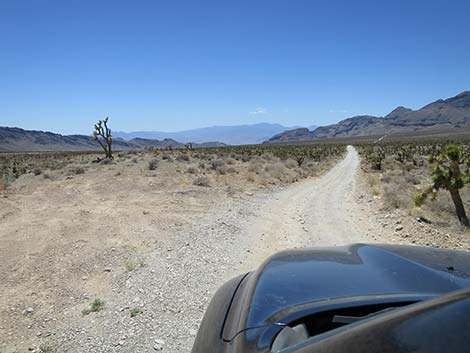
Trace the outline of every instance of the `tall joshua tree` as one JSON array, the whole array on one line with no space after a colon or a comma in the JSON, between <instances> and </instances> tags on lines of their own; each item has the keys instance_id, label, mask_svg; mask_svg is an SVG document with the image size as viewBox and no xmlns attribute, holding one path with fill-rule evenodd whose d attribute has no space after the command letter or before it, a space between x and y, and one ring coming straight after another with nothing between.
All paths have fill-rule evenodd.
<instances>
[{"instance_id":1,"label":"tall joshua tree","mask_svg":"<svg viewBox=\"0 0 470 353\"><path fill-rule=\"evenodd\" d=\"M94 140L98 141L98 142L105 152L106 158L113 159L112 152L112 140L111 129L107 127L108 117L97 122L94 126L93 137L94 135Z\"/></svg>"},{"instance_id":2,"label":"tall joshua tree","mask_svg":"<svg viewBox=\"0 0 470 353\"><path fill-rule=\"evenodd\" d=\"M433 185L425 191L415 200L418 206L424 202L426 198L430 195L434 197L439 189L445 189L449 191L455 207L457 216L461 224L469 228L469 222L460 194L459 189L470 183L470 176L468 174L463 174L460 169L460 164L463 163L462 148L456 145L448 145L446 150L434 159L435 165L432 175Z\"/></svg>"}]
</instances>

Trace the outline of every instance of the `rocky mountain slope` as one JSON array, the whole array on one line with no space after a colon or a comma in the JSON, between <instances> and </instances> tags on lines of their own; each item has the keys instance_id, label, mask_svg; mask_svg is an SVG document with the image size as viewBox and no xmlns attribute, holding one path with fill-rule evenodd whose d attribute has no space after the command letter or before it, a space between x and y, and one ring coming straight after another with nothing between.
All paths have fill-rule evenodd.
<instances>
[{"instance_id":1,"label":"rocky mountain slope","mask_svg":"<svg viewBox=\"0 0 470 353\"><path fill-rule=\"evenodd\" d=\"M90 136L82 135L62 135L49 132L26 130L18 128L4 127L0 127L0 152L45 151L72 151L97 150L101 148ZM157 140L151 139L135 138L127 141L121 138L115 138L113 141L113 148L119 150L138 149L148 147L166 148L170 146L175 148L184 146L185 145L172 139ZM224 144L217 142L209 142L197 146L209 147L212 146L219 146Z\"/></svg>"},{"instance_id":2,"label":"rocky mountain slope","mask_svg":"<svg viewBox=\"0 0 470 353\"><path fill-rule=\"evenodd\" d=\"M365 115L352 117L341 121L336 124L320 127L312 131L305 129L297 129L284 132L274 136L266 142L284 142L349 137L369 136L390 134L407 133L417 131L446 130L470 128L470 91L466 91L456 96L445 100L439 100L423 107L417 110L413 110L400 106L384 117L378 117Z\"/></svg>"}]
</instances>

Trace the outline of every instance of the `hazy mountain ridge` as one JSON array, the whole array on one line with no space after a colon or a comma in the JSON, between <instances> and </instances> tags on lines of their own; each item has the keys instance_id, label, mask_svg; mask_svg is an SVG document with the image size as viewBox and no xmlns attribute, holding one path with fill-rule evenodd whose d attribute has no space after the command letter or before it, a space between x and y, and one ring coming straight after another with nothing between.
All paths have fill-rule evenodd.
<instances>
[{"instance_id":1,"label":"hazy mountain ridge","mask_svg":"<svg viewBox=\"0 0 470 353\"><path fill-rule=\"evenodd\" d=\"M265 123L258 123L256 124L251 124L227 126L214 126L175 132L149 131L121 132L115 132L114 135L125 139L139 138L162 139L168 138L180 141L191 141L197 143L203 143L211 141L220 141L226 144L232 145L251 144L258 144L272 137L272 136L297 127L287 127L279 124Z\"/></svg>"},{"instance_id":2,"label":"hazy mountain ridge","mask_svg":"<svg viewBox=\"0 0 470 353\"><path fill-rule=\"evenodd\" d=\"M380 135L430 130L444 130L464 128L470 128L470 91L465 91L458 95L445 100L440 99L417 110L414 110L400 106L384 117L369 116L367 115L357 116L343 120L335 124L319 127L312 131L304 129L291 130L274 136L266 142L278 142L311 140L346 137L356 137L374 135Z\"/></svg>"},{"instance_id":3,"label":"hazy mountain ridge","mask_svg":"<svg viewBox=\"0 0 470 353\"><path fill-rule=\"evenodd\" d=\"M91 136L81 135L63 135L50 132L30 130L26 130L14 127L0 127L0 152L16 152L53 151L75 151L100 150L99 144L93 140ZM180 147L184 147L184 144L171 139L165 139L161 140L137 138L127 141L120 138L113 138L113 148L116 150L138 149L148 147L166 148L170 146L175 148ZM215 146L220 146L225 144L218 142L210 142L199 145L194 143L194 146L208 147Z\"/></svg>"}]
</instances>

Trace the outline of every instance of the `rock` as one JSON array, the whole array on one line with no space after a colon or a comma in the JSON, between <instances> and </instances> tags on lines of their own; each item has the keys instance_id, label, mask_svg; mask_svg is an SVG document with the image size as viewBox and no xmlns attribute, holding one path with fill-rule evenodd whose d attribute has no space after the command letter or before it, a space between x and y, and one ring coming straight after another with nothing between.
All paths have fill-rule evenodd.
<instances>
[{"instance_id":1,"label":"rock","mask_svg":"<svg viewBox=\"0 0 470 353\"><path fill-rule=\"evenodd\" d=\"M398 231L396 232L403 230L403 226L402 225L398 225L395 229L395 231Z\"/></svg>"},{"instance_id":2,"label":"rock","mask_svg":"<svg viewBox=\"0 0 470 353\"><path fill-rule=\"evenodd\" d=\"M416 220L417 222L421 223L421 222L429 224L433 223L428 219L424 217L417 217Z\"/></svg>"},{"instance_id":3,"label":"rock","mask_svg":"<svg viewBox=\"0 0 470 353\"><path fill-rule=\"evenodd\" d=\"M162 340L160 339L155 339L154 341L155 343L153 347L154 350L157 351L162 351L163 349L164 343L166 343Z\"/></svg>"},{"instance_id":4,"label":"rock","mask_svg":"<svg viewBox=\"0 0 470 353\"><path fill-rule=\"evenodd\" d=\"M105 267L104 270L104 272L111 272L111 267Z\"/></svg>"},{"instance_id":5,"label":"rock","mask_svg":"<svg viewBox=\"0 0 470 353\"><path fill-rule=\"evenodd\" d=\"M23 312L24 315L28 315L34 313L34 309L31 307L27 307L29 308L26 308Z\"/></svg>"}]
</instances>

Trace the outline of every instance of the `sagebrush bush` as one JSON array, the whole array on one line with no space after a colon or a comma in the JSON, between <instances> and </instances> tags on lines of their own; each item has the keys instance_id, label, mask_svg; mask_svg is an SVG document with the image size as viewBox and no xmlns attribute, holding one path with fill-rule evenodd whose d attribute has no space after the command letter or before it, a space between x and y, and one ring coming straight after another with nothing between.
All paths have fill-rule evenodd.
<instances>
[{"instance_id":1,"label":"sagebrush bush","mask_svg":"<svg viewBox=\"0 0 470 353\"><path fill-rule=\"evenodd\" d=\"M151 170L156 170L158 166L159 162L159 160L157 159L153 159L148 162L148 169Z\"/></svg>"},{"instance_id":2,"label":"sagebrush bush","mask_svg":"<svg viewBox=\"0 0 470 353\"><path fill-rule=\"evenodd\" d=\"M112 163L112 159L108 158L105 158L101 160L100 163L102 165L107 165Z\"/></svg>"},{"instance_id":3,"label":"sagebrush bush","mask_svg":"<svg viewBox=\"0 0 470 353\"><path fill-rule=\"evenodd\" d=\"M197 169L194 167L188 167L186 171L188 174L195 174L197 173Z\"/></svg>"},{"instance_id":4,"label":"sagebrush bush","mask_svg":"<svg viewBox=\"0 0 470 353\"><path fill-rule=\"evenodd\" d=\"M208 177L204 176L199 176L201 177L197 177L193 182L193 185L207 187L211 186L210 185L210 181Z\"/></svg>"},{"instance_id":5,"label":"sagebrush bush","mask_svg":"<svg viewBox=\"0 0 470 353\"><path fill-rule=\"evenodd\" d=\"M178 161L180 161L189 162L190 160L190 156L186 154L181 154L176 157L177 162Z\"/></svg>"},{"instance_id":6,"label":"sagebrush bush","mask_svg":"<svg viewBox=\"0 0 470 353\"><path fill-rule=\"evenodd\" d=\"M216 168L216 171L219 175L223 175L227 174L227 168L225 166L221 166L221 167Z\"/></svg>"},{"instance_id":7,"label":"sagebrush bush","mask_svg":"<svg viewBox=\"0 0 470 353\"><path fill-rule=\"evenodd\" d=\"M82 315L84 316L89 314L93 312L97 312L103 310L105 305L104 301L98 298L99 299L96 299L91 303L89 308L82 310Z\"/></svg>"},{"instance_id":8,"label":"sagebrush bush","mask_svg":"<svg viewBox=\"0 0 470 353\"><path fill-rule=\"evenodd\" d=\"M262 171L264 167L264 166L262 163L254 161L251 161L248 167L248 171L251 172L258 174L260 174Z\"/></svg>"},{"instance_id":9,"label":"sagebrush bush","mask_svg":"<svg viewBox=\"0 0 470 353\"><path fill-rule=\"evenodd\" d=\"M276 162L278 163L269 164L264 168L266 173L267 173L274 178L279 180L283 180L282 179L286 171L284 164L280 162Z\"/></svg>"},{"instance_id":10,"label":"sagebrush bush","mask_svg":"<svg viewBox=\"0 0 470 353\"><path fill-rule=\"evenodd\" d=\"M294 169L294 168L298 167L298 163L294 160L289 158L284 161L285 166L290 169Z\"/></svg>"},{"instance_id":11,"label":"sagebrush bush","mask_svg":"<svg viewBox=\"0 0 470 353\"><path fill-rule=\"evenodd\" d=\"M248 174L247 177L247 181L251 182L255 182L256 180L255 176L252 174Z\"/></svg>"},{"instance_id":12,"label":"sagebrush bush","mask_svg":"<svg viewBox=\"0 0 470 353\"><path fill-rule=\"evenodd\" d=\"M167 161L168 162L173 162L173 158L169 155L168 154L164 154L162 157L162 159Z\"/></svg>"},{"instance_id":13,"label":"sagebrush bush","mask_svg":"<svg viewBox=\"0 0 470 353\"><path fill-rule=\"evenodd\" d=\"M85 172L85 169L81 167L71 167L68 172L70 173L68 174L73 174L77 175L86 173Z\"/></svg>"},{"instance_id":14,"label":"sagebrush bush","mask_svg":"<svg viewBox=\"0 0 470 353\"><path fill-rule=\"evenodd\" d=\"M223 167L225 164L226 163L222 160L218 159L211 161L211 168L215 170L217 170L219 168Z\"/></svg>"}]
</instances>

